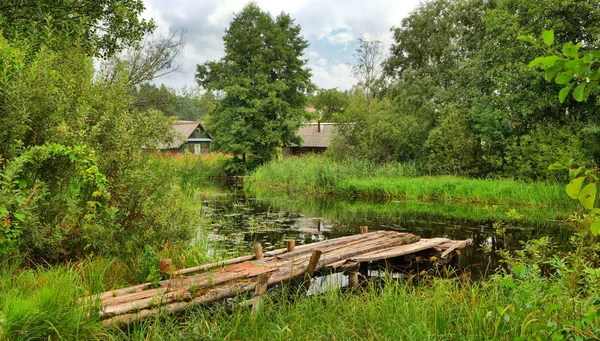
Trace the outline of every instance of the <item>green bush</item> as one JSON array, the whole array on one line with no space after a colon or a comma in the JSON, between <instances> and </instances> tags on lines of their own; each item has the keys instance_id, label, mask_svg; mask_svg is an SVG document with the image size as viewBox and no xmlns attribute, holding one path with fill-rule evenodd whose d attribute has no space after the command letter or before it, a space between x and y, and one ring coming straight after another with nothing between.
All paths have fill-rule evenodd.
<instances>
[{"instance_id":1,"label":"green bush","mask_svg":"<svg viewBox=\"0 0 600 341\"><path fill-rule=\"evenodd\" d=\"M582 161L592 159L587 150L593 150L584 147L586 137L582 132L583 126L579 124L563 125L550 123L538 125L528 133L519 137L514 138L507 146L505 154L506 168L505 166L504 174L519 178L530 179L542 179L557 175L554 173L552 174L547 171L549 165L558 162L566 164L571 159Z\"/></svg>"},{"instance_id":2,"label":"green bush","mask_svg":"<svg viewBox=\"0 0 600 341\"><path fill-rule=\"evenodd\" d=\"M473 133L469 122L466 117L466 114L454 108L445 108L440 115L441 117L437 126L430 131L426 144L428 151L428 163L431 168L443 173L448 174L477 176L481 172L480 165L481 144Z\"/></svg>"},{"instance_id":3,"label":"green bush","mask_svg":"<svg viewBox=\"0 0 600 341\"><path fill-rule=\"evenodd\" d=\"M197 227L199 216L192 192L183 192L175 166L153 162L149 152L170 139L170 121L158 110L143 112L131 109L126 75L111 82L104 82L101 77L94 77L93 60L75 48L71 50L53 50L44 46L32 48L27 40L7 41L0 36L0 127L0 191L4 194L0 202L0 218L4 234L0 238L3 242L9 239L35 262L59 262L92 254L128 256L148 245L157 246L189 239ZM97 197L96 189L86 183L86 176L96 174L103 177L102 194ZM67 151L84 149L93 160L87 166ZM57 46L61 38L54 38L50 32L47 42Z\"/></svg>"}]
</instances>

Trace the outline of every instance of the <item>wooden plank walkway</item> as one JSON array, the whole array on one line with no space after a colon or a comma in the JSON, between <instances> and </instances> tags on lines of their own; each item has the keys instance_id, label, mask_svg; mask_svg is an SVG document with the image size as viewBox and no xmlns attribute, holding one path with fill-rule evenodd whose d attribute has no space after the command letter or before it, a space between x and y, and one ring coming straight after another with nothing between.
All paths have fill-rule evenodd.
<instances>
[{"instance_id":1,"label":"wooden plank walkway","mask_svg":"<svg viewBox=\"0 0 600 341\"><path fill-rule=\"evenodd\" d=\"M171 274L171 279L161 281L159 287L154 288L148 283L103 293L91 299L99 299L101 310L100 314L106 327L125 324L164 312L177 312L197 304L203 304L232 297L238 294L255 291L255 295L260 295L269 286L282 283L303 275L311 275L314 270L329 270L333 272L357 270L361 263L392 258L427 250L431 250L441 257L446 257L454 251L469 244L471 240L455 241L444 238L423 239L412 234L393 231L378 231L359 235L348 236L295 247L291 253L284 249L263 253L257 249L257 255L246 256L207 265L176 271ZM256 285L262 280L262 285Z\"/></svg>"}]
</instances>

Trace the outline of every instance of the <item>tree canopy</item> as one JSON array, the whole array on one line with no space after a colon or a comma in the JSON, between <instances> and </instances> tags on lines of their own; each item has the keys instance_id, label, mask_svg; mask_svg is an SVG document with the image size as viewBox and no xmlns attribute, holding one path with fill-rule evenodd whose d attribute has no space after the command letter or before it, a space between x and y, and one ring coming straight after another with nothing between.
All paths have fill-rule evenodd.
<instances>
[{"instance_id":1,"label":"tree canopy","mask_svg":"<svg viewBox=\"0 0 600 341\"><path fill-rule=\"evenodd\" d=\"M101 57L108 57L113 55L128 46L134 45L142 39L145 34L154 30L155 26L154 21L139 18L145 8L142 0L104 0L84 1L62 0L3 0L0 6L0 28L6 38L11 39L17 37L23 38L42 29L56 31L63 35L70 35L80 40L90 55Z\"/></svg>"},{"instance_id":2,"label":"tree canopy","mask_svg":"<svg viewBox=\"0 0 600 341\"><path fill-rule=\"evenodd\" d=\"M320 89L314 97L312 101L315 108L319 111L320 121L327 122L331 122L339 120L345 109L348 104L348 97L346 93L341 92L335 88L333 89Z\"/></svg>"},{"instance_id":3,"label":"tree canopy","mask_svg":"<svg viewBox=\"0 0 600 341\"><path fill-rule=\"evenodd\" d=\"M421 4L392 30L394 41L383 64L383 89L378 95L378 103L369 109L352 95L366 96L352 91L345 113L345 121L358 123L344 135L340 156L350 152L381 161L416 162L435 172L482 176L503 175L529 179L552 176L546 170L548 164L573 158L591 159L600 157L600 120L597 101L578 102L567 96L562 104L555 98L564 85L548 83L528 65L540 53L535 47L516 38L520 35L537 35L545 29L553 28L557 41L583 42L581 53L598 48L600 42L600 30L597 23L600 18L600 1L544 0L536 3L516 0L431 0Z\"/></svg>"},{"instance_id":4,"label":"tree canopy","mask_svg":"<svg viewBox=\"0 0 600 341\"><path fill-rule=\"evenodd\" d=\"M251 154L259 163L272 157L279 146L300 142L296 133L306 114L304 107L306 100L306 93L313 88L310 71L306 66L307 61L303 57L304 50L308 47L308 43L301 34L300 28L289 15L283 13L274 18L267 12L262 11L257 5L251 3L235 15L223 38L225 46L225 55L220 61L210 61L198 66L196 78L200 86L210 91L218 91L223 93L223 97L216 105L207 122L207 128L224 151L232 153L236 157Z\"/></svg>"}]
</instances>

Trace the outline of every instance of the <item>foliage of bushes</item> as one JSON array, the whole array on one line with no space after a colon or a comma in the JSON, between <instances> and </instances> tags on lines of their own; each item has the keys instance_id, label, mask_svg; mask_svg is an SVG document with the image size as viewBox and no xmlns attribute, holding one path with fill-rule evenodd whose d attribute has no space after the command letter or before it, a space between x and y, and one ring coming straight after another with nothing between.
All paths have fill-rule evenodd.
<instances>
[{"instance_id":1,"label":"foliage of bushes","mask_svg":"<svg viewBox=\"0 0 600 341\"><path fill-rule=\"evenodd\" d=\"M0 213L2 250L4 254L19 250L28 254L32 261L58 262L93 254L131 255L148 244L157 245L189 239L198 223L197 205L191 196L182 191L174 167L166 163L153 162L148 152L169 139L169 121L158 111L131 111L126 81L122 78L108 84L94 77L93 60L80 51L59 49L65 38L48 33L42 46L35 46L26 39L9 41L0 37L0 176Z\"/></svg>"}]
</instances>

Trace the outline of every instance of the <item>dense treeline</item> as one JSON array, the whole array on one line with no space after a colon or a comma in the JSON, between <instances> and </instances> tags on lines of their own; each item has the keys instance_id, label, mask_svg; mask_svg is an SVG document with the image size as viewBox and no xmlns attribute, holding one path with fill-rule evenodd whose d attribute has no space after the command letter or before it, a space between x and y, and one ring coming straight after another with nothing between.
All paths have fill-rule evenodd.
<instances>
[{"instance_id":1,"label":"dense treeline","mask_svg":"<svg viewBox=\"0 0 600 341\"><path fill-rule=\"evenodd\" d=\"M528 67L529 62L541 53L536 48L515 38L522 34L538 35L545 29L554 28L558 42L585 42L583 49L598 48L600 36L600 1L548 0L533 3L514 0L436 0L423 3L397 27L392 28L394 42L383 65L383 73L374 98L370 104L360 83L349 95L343 112L333 116L338 122L355 122L345 127L331 150L338 157L356 156L384 162L393 161L412 161L431 172L478 176L503 176L534 179L547 177L548 164L573 158L580 161L596 159L600 154L598 101L582 103L571 100L561 104L556 97L562 86L547 82L539 72Z\"/></svg>"}]
</instances>

